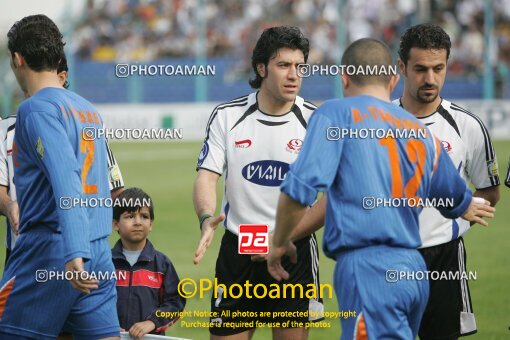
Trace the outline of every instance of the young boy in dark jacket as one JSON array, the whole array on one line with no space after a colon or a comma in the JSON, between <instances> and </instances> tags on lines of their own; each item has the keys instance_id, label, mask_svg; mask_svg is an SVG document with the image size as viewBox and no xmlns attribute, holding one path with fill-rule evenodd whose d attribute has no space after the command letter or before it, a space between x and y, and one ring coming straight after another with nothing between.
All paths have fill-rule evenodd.
<instances>
[{"instance_id":1,"label":"young boy in dark jacket","mask_svg":"<svg viewBox=\"0 0 510 340\"><path fill-rule=\"evenodd\" d=\"M148 194L138 188L130 188L123 191L116 199L113 210L113 228L120 234L120 239L111 250L117 276L117 307L120 325L123 330L128 331L134 338L142 338L146 333L164 335L164 330L177 321L179 312L183 311L186 300L178 294L177 289L179 278L172 263L167 256L155 249L147 237L152 228L154 219L154 209L152 200ZM162 317L162 315L169 315L169 311L175 316L170 318Z\"/></svg>"}]
</instances>

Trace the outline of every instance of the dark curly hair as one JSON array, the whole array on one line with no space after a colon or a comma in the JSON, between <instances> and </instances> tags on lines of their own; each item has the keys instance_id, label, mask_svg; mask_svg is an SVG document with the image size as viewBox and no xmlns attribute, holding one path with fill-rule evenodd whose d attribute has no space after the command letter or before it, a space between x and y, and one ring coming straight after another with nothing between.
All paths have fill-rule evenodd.
<instances>
[{"instance_id":1,"label":"dark curly hair","mask_svg":"<svg viewBox=\"0 0 510 340\"><path fill-rule=\"evenodd\" d=\"M250 80L249 83L251 87L256 89L260 88L263 79L257 71L257 64L263 64L267 67L270 59L274 57L279 49L284 48L289 48L293 50L299 49L303 52L305 64L307 60L309 52L309 40L305 38L299 28L291 26L280 26L268 28L264 31L258 40L254 49L251 60L253 69L255 73L255 78Z\"/></svg>"},{"instance_id":2,"label":"dark curly hair","mask_svg":"<svg viewBox=\"0 0 510 340\"><path fill-rule=\"evenodd\" d=\"M445 49L447 53L447 61L450 55L451 43L450 38L448 35L440 26L428 23L420 24L407 29L401 38L400 45L398 53L400 58L405 65L407 65L411 48L432 49L440 50Z\"/></svg>"},{"instance_id":3,"label":"dark curly hair","mask_svg":"<svg viewBox=\"0 0 510 340\"><path fill-rule=\"evenodd\" d=\"M61 33L55 23L45 15L33 15L25 17L13 25L7 34L8 42L8 48L13 58L15 52L19 53L25 60L30 69L37 72L46 71L52 71L58 68L63 54L64 56L63 48L65 44Z\"/></svg>"},{"instance_id":4,"label":"dark curly hair","mask_svg":"<svg viewBox=\"0 0 510 340\"><path fill-rule=\"evenodd\" d=\"M136 187L132 187L124 190L115 198L113 210L113 220L119 221L121 215L125 212L131 213L136 212L143 208L145 203L149 203L148 210L149 208L150 219L154 221L154 205L152 200L150 196L145 192L141 189Z\"/></svg>"}]
</instances>

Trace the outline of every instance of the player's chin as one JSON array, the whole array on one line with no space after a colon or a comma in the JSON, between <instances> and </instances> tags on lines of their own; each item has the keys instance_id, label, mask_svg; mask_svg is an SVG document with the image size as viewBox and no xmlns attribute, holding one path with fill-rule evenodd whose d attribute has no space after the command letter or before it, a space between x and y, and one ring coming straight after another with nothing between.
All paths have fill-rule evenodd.
<instances>
[{"instance_id":1,"label":"player's chin","mask_svg":"<svg viewBox=\"0 0 510 340\"><path fill-rule=\"evenodd\" d=\"M428 93L424 93L419 95L418 98L422 103L430 103L434 101L437 98L438 94L437 92L430 93L430 92Z\"/></svg>"},{"instance_id":2,"label":"player's chin","mask_svg":"<svg viewBox=\"0 0 510 340\"><path fill-rule=\"evenodd\" d=\"M280 94L283 99L287 101L294 101L298 93L298 88L294 89L288 89L284 88L282 92Z\"/></svg>"}]
</instances>

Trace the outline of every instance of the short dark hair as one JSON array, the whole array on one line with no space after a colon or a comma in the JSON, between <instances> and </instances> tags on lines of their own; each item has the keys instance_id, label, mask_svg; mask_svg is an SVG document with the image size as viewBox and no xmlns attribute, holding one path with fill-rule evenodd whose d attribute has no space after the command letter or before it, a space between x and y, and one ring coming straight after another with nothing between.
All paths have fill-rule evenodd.
<instances>
[{"instance_id":1,"label":"short dark hair","mask_svg":"<svg viewBox=\"0 0 510 340\"><path fill-rule=\"evenodd\" d=\"M377 68L378 71L383 68L389 72L392 62L391 52L388 46L383 42L379 40L371 38L362 38L351 43L346 49L342 57L341 64L347 66L354 66L357 71L360 67L366 71L367 66L373 69ZM348 76L357 86L363 86L371 84L378 84L386 86L391 81L391 74L372 74L374 75L358 74L357 73Z\"/></svg>"},{"instance_id":2,"label":"short dark hair","mask_svg":"<svg viewBox=\"0 0 510 340\"><path fill-rule=\"evenodd\" d=\"M68 72L67 58L66 57L64 53L61 57L60 62L57 69L57 74L59 74L62 72ZM69 83L67 79L66 79L63 85L64 88L67 89L69 88Z\"/></svg>"},{"instance_id":3,"label":"short dark hair","mask_svg":"<svg viewBox=\"0 0 510 340\"><path fill-rule=\"evenodd\" d=\"M16 52L23 56L29 68L36 72L47 71L52 71L58 68L63 52L64 43L62 35L55 23L45 15L34 15L25 17L13 25L7 34L8 42L8 48L13 58Z\"/></svg>"},{"instance_id":4,"label":"short dark hair","mask_svg":"<svg viewBox=\"0 0 510 340\"><path fill-rule=\"evenodd\" d=\"M279 26L266 29L264 31L258 40L252 54L251 62L256 78L249 80L250 87L257 89L260 88L263 78L259 74L257 70L257 64L263 64L267 67L270 59L274 57L279 49L284 48L295 50L299 49L303 52L305 64L307 60L309 52L309 41L302 33L299 28L291 26Z\"/></svg>"},{"instance_id":5,"label":"short dark hair","mask_svg":"<svg viewBox=\"0 0 510 340\"><path fill-rule=\"evenodd\" d=\"M413 48L426 49L431 49L440 50L445 49L447 53L447 61L450 56L451 42L449 35L439 26L434 24L426 23L422 24L416 25L407 29L400 39L400 45L398 53L401 60L406 66L409 59L410 50Z\"/></svg>"},{"instance_id":6,"label":"short dark hair","mask_svg":"<svg viewBox=\"0 0 510 340\"><path fill-rule=\"evenodd\" d=\"M125 212L129 213L138 211L145 206L147 206L149 210L151 220L154 220L154 205L152 200L150 196L141 189L136 187L126 189L119 194L114 200L113 215L113 220L119 221L121 215ZM148 202L148 206L144 205Z\"/></svg>"}]
</instances>

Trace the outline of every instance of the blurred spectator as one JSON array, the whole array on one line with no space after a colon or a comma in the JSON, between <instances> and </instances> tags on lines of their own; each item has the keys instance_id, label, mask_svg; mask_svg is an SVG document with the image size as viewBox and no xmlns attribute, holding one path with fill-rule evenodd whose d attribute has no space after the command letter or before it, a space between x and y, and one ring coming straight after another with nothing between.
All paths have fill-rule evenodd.
<instances>
[{"instance_id":1,"label":"blurred spectator","mask_svg":"<svg viewBox=\"0 0 510 340\"><path fill-rule=\"evenodd\" d=\"M234 0L88 0L86 14L76 30L75 38L77 42L76 54L78 58L102 61L147 61L161 58L184 57L193 57L197 50L198 22L206 23L206 34L205 49L208 57L227 57L241 61L233 71L246 74L250 71L249 57L257 36L266 26L283 24L299 26L311 40L310 63L337 63L341 55L337 37L337 23L342 22L347 29L346 44L361 37L374 37L384 40L394 51L399 43L398 38L406 28L423 20L439 24L450 34L454 48L450 65L452 75L482 75L484 43L483 34L484 0L425 0L421 1L405 0L372 0L368 1L346 0L247 0L242 2ZM507 69L509 65L510 37L510 0L494 0L495 28L494 39L496 43L494 55L499 56L494 65L495 69ZM343 3L343 8L339 10L338 3Z\"/></svg>"}]
</instances>

